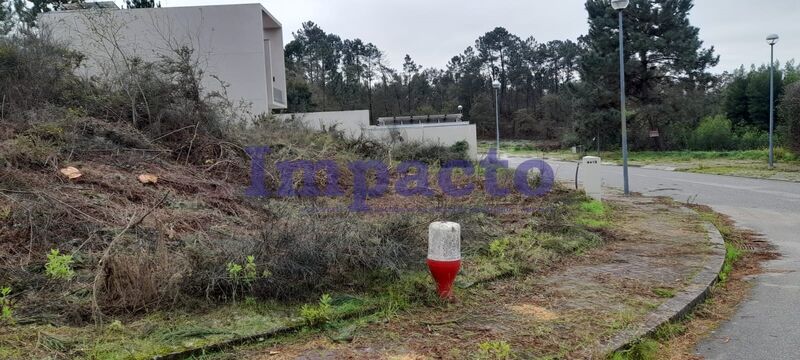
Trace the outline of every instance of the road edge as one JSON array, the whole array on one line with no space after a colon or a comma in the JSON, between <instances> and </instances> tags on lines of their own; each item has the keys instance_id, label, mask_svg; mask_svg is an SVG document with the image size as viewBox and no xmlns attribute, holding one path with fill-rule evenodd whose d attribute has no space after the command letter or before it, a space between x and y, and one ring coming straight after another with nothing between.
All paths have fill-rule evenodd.
<instances>
[{"instance_id":1,"label":"road edge","mask_svg":"<svg viewBox=\"0 0 800 360\"><path fill-rule=\"evenodd\" d=\"M661 326L669 322L679 320L685 317L698 305L707 299L713 286L717 283L725 262L726 250L724 238L717 228L711 222L702 222L707 232L707 238L710 244L709 254L702 269L693 279L691 283L681 292L661 305L657 309L646 316L644 322L638 326L619 333L602 344L600 350L604 354L611 354L629 347L641 339L653 334ZM695 211L682 207L686 211L698 215Z\"/></svg>"}]
</instances>

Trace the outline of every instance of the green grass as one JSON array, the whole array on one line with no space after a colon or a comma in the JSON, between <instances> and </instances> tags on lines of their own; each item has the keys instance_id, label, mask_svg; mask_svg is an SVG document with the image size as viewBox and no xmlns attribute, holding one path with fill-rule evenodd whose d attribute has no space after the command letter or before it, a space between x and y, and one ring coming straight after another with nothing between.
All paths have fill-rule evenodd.
<instances>
[{"instance_id":1,"label":"green grass","mask_svg":"<svg viewBox=\"0 0 800 360\"><path fill-rule=\"evenodd\" d=\"M669 322L658 327L652 337L658 341L667 341L672 339L685 333L686 331L686 327L683 323Z\"/></svg>"},{"instance_id":2,"label":"green grass","mask_svg":"<svg viewBox=\"0 0 800 360\"><path fill-rule=\"evenodd\" d=\"M477 354L476 359L485 360L507 360L512 358L512 349L510 345L505 341L499 340L501 341L487 341L479 344L479 349Z\"/></svg>"},{"instance_id":3,"label":"green grass","mask_svg":"<svg viewBox=\"0 0 800 360\"><path fill-rule=\"evenodd\" d=\"M612 360L649 360L656 359L659 348L659 343L651 339L643 339L632 346L628 349L616 352L609 357Z\"/></svg>"},{"instance_id":4,"label":"green grass","mask_svg":"<svg viewBox=\"0 0 800 360\"><path fill-rule=\"evenodd\" d=\"M665 151L661 152L649 151L634 151L629 154L629 161L636 162L652 163L663 162L687 162L701 160L715 160L720 159L735 160L766 161L768 158L768 150L747 150L725 151ZM776 148L775 153L775 160L785 162L799 162L800 158L796 155L783 148ZM604 160L617 161L621 161L621 152L604 152L600 154Z\"/></svg>"},{"instance_id":5,"label":"green grass","mask_svg":"<svg viewBox=\"0 0 800 360\"><path fill-rule=\"evenodd\" d=\"M629 156L629 161L635 163L653 164L658 163L676 163L703 160L728 160L751 161L766 161L768 157L768 149L751 150L713 151L692 151L688 150L678 151L630 151ZM501 150L508 153L519 155L533 155L569 159L579 159L582 154L573 154L568 149L554 151L540 149L535 141L515 140L514 141L501 141ZM793 153L785 148L777 147L774 153L776 162L800 163L800 155ZM622 161L621 151L603 151L599 155L603 160ZM481 141L478 147L480 151L486 152L490 148L494 146L494 142ZM587 151L586 155L598 155L595 151Z\"/></svg>"},{"instance_id":6,"label":"green grass","mask_svg":"<svg viewBox=\"0 0 800 360\"><path fill-rule=\"evenodd\" d=\"M0 358L51 357L81 359L148 359L154 356L213 344L237 338L265 333L275 329L304 322L299 316L299 307L282 305L275 303L259 303L248 300L246 303L226 305L204 313L159 312L125 324L115 321L100 327L54 327L47 325L17 326L14 334L0 335L0 343L29 343L32 339L34 345L39 344L36 349L13 348L0 345ZM325 321L332 321L354 313L366 312L375 307L379 300L368 300L344 296L326 299Z\"/></svg>"},{"instance_id":7,"label":"green grass","mask_svg":"<svg viewBox=\"0 0 800 360\"><path fill-rule=\"evenodd\" d=\"M607 228L611 226L606 207L601 201L589 201L581 204L578 209L576 223L595 229Z\"/></svg>"},{"instance_id":8,"label":"green grass","mask_svg":"<svg viewBox=\"0 0 800 360\"><path fill-rule=\"evenodd\" d=\"M722 151L633 151L629 153L629 164L633 166L664 166L674 168L678 171L719 175L774 179L800 182L800 154L793 153L786 148L778 147L775 151L775 168L769 168L767 163L769 154L767 149ZM564 161L578 161L585 155L599 156L605 162L621 164L622 158L620 151L606 151L599 153L590 150L584 154L575 154L568 150L543 150L536 141L515 140L501 142L501 151L512 156L542 158ZM489 148L494 146L494 142L482 141L478 146L480 151L485 153Z\"/></svg>"},{"instance_id":9,"label":"green grass","mask_svg":"<svg viewBox=\"0 0 800 360\"><path fill-rule=\"evenodd\" d=\"M655 288L654 290L653 288L653 293L662 298L671 298L675 297L675 291L671 289L661 288Z\"/></svg>"},{"instance_id":10,"label":"green grass","mask_svg":"<svg viewBox=\"0 0 800 360\"><path fill-rule=\"evenodd\" d=\"M730 274L733 270L735 264L743 255L743 250L734 245L730 243L726 243L726 253L725 260L722 271L720 272L719 277L720 281L724 282L728 279Z\"/></svg>"}]
</instances>

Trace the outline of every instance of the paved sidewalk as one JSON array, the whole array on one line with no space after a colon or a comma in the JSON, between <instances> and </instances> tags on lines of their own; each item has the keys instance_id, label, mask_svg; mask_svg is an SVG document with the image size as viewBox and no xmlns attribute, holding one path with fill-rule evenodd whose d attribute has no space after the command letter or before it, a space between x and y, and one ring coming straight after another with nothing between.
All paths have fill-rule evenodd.
<instances>
[{"instance_id":1,"label":"paved sidewalk","mask_svg":"<svg viewBox=\"0 0 800 360\"><path fill-rule=\"evenodd\" d=\"M563 358L603 358L602 350L615 335L639 328L658 307L686 289L712 257L719 256L719 251L713 253L707 230L696 214L679 207L650 198L614 198L613 203L617 209L614 227L606 236L614 239L607 244L549 270L530 275L502 280L478 288L462 291L458 303L439 307L417 308L388 321L369 323L356 328L347 329L349 342L339 343L341 330L331 330L322 334L300 335L274 347L246 350L237 357L264 359L290 358L311 359L425 359L429 358L462 359L477 355L509 351L520 358L558 357Z\"/></svg>"}]
</instances>

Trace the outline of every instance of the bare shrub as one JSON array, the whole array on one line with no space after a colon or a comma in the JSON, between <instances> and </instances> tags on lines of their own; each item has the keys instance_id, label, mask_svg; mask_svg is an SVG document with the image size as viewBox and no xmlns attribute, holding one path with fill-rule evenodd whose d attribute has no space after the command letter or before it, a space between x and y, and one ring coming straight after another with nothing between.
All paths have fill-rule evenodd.
<instances>
[{"instance_id":1,"label":"bare shrub","mask_svg":"<svg viewBox=\"0 0 800 360\"><path fill-rule=\"evenodd\" d=\"M70 95L74 93L79 86L80 80L72 73L83 60L83 56L76 52L68 50L44 38L28 34L23 34L9 37L0 37L0 89L3 119L12 118L9 114L34 108L46 104L65 104L69 102Z\"/></svg>"},{"instance_id":2,"label":"bare shrub","mask_svg":"<svg viewBox=\"0 0 800 360\"><path fill-rule=\"evenodd\" d=\"M256 290L261 294L285 297L311 295L320 291L351 285L363 287L369 284L364 281L372 274L396 274L408 268L409 264L424 258L423 248L426 243L423 233L427 228L427 224L411 216L400 216L368 222L353 216L343 216L336 219L311 216L284 218L281 225L264 232L263 238L257 249L258 253L269 256L272 277L260 283Z\"/></svg>"},{"instance_id":3,"label":"bare shrub","mask_svg":"<svg viewBox=\"0 0 800 360\"><path fill-rule=\"evenodd\" d=\"M125 311L134 313L176 304L183 278L188 271L188 265L182 254L161 248L156 249L143 249L113 254L104 265L106 276L102 285L100 303L104 311L114 313Z\"/></svg>"},{"instance_id":4,"label":"bare shrub","mask_svg":"<svg viewBox=\"0 0 800 360\"><path fill-rule=\"evenodd\" d=\"M469 160L468 153L467 153L469 146L467 143L462 141L451 146L445 146L437 144L433 144L417 142L403 142L394 146L392 154L395 160L402 161L419 161L431 165L438 165L442 166L449 161L456 160Z\"/></svg>"},{"instance_id":5,"label":"bare shrub","mask_svg":"<svg viewBox=\"0 0 800 360\"><path fill-rule=\"evenodd\" d=\"M27 295L15 309L22 316L40 315L33 321L85 323L98 313L110 315L142 312L205 299L210 303L225 301L244 293L261 297L298 300L318 296L321 292L373 290L410 269L423 270L426 247L426 232L429 222L445 219L462 223L465 251L478 251L509 227L526 225L531 213L501 215L475 214L465 210L438 210L433 213L356 214L326 211L326 207L346 207L348 200L340 198L249 199L243 196L251 163L244 146L268 145L272 151L265 158L268 186L278 186L276 162L334 160L341 167L340 185L345 192L352 191L352 176L344 165L352 160L420 160L435 164L466 157L466 146L441 147L407 143L392 149L367 139L347 139L334 128L319 132L269 117L250 119L221 93L202 95L199 79L203 76L190 49L178 47L175 55L150 64L133 58L111 82L74 79L69 66L54 67L61 50L29 39L2 42L13 50L5 58L13 63L38 47L44 49L39 64L50 69L43 74L16 63L13 73L3 73L3 89L31 95L37 100L10 98L0 125L0 279ZM448 198L439 191L433 197L412 199L393 194L370 200L378 205L435 207L480 206L505 203L536 205L516 194L500 200L477 195L464 199ZM54 285L43 275L47 252L56 249L75 258L75 276L67 283ZM567 233L569 220L565 216L541 217L542 231ZM59 167L75 166L85 175L71 181L58 175ZM132 214L141 214L144 207L154 211L128 232ZM499 176L500 187L512 188L512 171L502 171ZM141 184L136 177L142 174L157 174L157 184ZM36 82L57 84L56 89L46 89ZM479 168L472 180L480 189ZM12 79L21 79L23 85L10 83Z\"/></svg>"}]
</instances>

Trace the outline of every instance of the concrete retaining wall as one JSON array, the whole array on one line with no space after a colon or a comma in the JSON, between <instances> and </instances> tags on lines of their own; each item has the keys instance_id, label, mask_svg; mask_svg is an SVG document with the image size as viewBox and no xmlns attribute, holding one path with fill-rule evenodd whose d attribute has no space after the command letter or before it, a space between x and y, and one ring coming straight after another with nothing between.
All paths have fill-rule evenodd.
<instances>
[{"instance_id":1,"label":"concrete retaining wall","mask_svg":"<svg viewBox=\"0 0 800 360\"><path fill-rule=\"evenodd\" d=\"M445 146L450 146L460 141L466 141L469 145L469 154L471 159L475 160L478 158L477 151L477 144L476 127L474 124L462 123L443 123L441 124L409 125L393 126L370 126L367 130L367 136L371 138L387 141L393 137L397 138L398 136L404 141L419 141L430 143L439 144Z\"/></svg>"},{"instance_id":2,"label":"concrete retaining wall","mask_svg":"<svg viewBox=\"0 0 800 360\"><path fill-rule=\"evenodd\" d=\"M353 138L357 138L362 134L363 130L369 127L370 114L368 110L360 110L356 111L319 112L311 113L281 114L275 115L279 120L288 121L297 121L312 129L317 130L329 129L336 125L336 130L344 131L345 135Z\"/></svg>"},{"instance_id":3,"label":"concrete retaining wall","mask_svg":"<svg viewBox=\"0 0 800 360\"><path fill-rule=\"evenodd\" d=\"M478 159L477 146L476 125L462 122L454 123L424 124L389 126L369 126L370 113L366 110L353 111L326 112L287 114L274 115L279 119L285 121L297 121L312 129L318 130L329 129L334 126L339 130L344 131L345 135L355 139L363 135L368 138L388 143L394 139L404 141L418 141L446 146L450 146L460 141L466 141L469 146L469 157L474 160Z\"/></svg>"}]
</instances>

